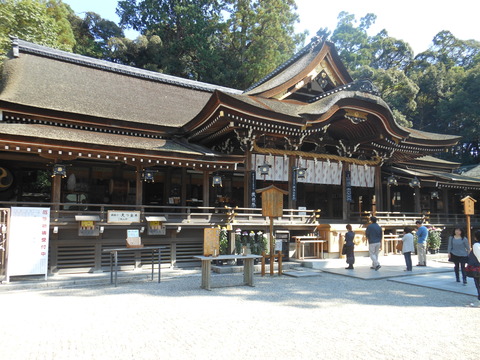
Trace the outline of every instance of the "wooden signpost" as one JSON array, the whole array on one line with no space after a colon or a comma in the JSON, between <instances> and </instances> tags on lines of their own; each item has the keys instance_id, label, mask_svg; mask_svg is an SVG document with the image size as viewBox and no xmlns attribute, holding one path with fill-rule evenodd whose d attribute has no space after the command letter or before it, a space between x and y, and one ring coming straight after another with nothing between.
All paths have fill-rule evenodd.
<instances>
[{"instance_id":1,"label":"wooden signpost","mask_svg":"<svg viewBox=\"0 0 480 360\"><path fill-rule=\"evenodd\" d=\"M270 275L273 275L274 261L274 246L275 240L273 234L273 223L274 217L279 217L283 216L283 196L288 195L288 191L281 190L273 185L262 189L255 190L256 192L262 194L262 215L270 218ZM279 274L281 274L281 269L279 269Z\"/></svg>"},{"instance_id":2,"label":"wooden signpost","mask_svg":"<svg viewBox=\"0 0 480 360\"><path fill-rule=\"evenodd\" d=\"M211 256L216 257L220 254L219 251L220 246L219 245L220 229L218 228L205 228L204 231L204 256Z\"/></svg>"},{"instance_id":3,"label":"wooden signpost","mask_svg":"<svg viewBox=\"0 0 480 360\"><path fill-rule=\"evenodd\" d=\"M474 210L476 200L469 196L467 196L464 198L460 200L463 202L464 208L464 214L466 215L466 219L467 237L468 238L470 247L471 247L471 230L470 219L470 215L474 215L475 211Z\"/></svg>"}]
</instances>

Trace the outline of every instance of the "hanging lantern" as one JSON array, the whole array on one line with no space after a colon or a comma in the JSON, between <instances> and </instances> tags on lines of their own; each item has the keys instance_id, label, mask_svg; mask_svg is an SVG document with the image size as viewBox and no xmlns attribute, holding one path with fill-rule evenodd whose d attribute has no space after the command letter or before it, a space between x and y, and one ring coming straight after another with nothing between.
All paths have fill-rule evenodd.
<instances>
[{"instance_id":1,"label":"hanging lantern","mask_svg":"<svg viewBox=\"0 0 480 360\"><path fill-rule=\"evenodd\" d=\"M66 171L66 165L60 164L56 164L53 166L53 170L52 177L53 177L57 175L61 175L63 179L64 178L67 176Z\"/></svg>"},{"instance_id":2,"label":"hanging lantern","mask_svg":"<svg viewBox=\"0 0 480 360\"><path fill-rule=\"evenodd\" d=\"M154 176L156 171L154 170L148 169L144 169L142 173L142 177L143 181L148 182L154 182Z\"/></svg>"},{"instance_id":3,"label":"hanging lantern","mask_svg":"<svg viewBox=\"0 0 480 360\"><path fill-rule=\"evenodd\" d=\"M393 174L387 178L387 185L390 186L398 186L398 182L396 177Z\"/></svg>"},{"instance_id":4,"label":"hanging lantern","mask_svg":"<svg viewBox=\"0 0 480 360\"><path fill-rule=\"evenodd\" d=\"M300 179L305 179L306 175L306 173L307 169L305 168L297 168L296 170L297 174L297 178Z\"/></svg>"},{"instance_id":5,"label":"hanging lantern","mask_svg":"<svg viewBox=\"0 0 480 360\"><path fill-rule=\"evenodd\" d=\"M222 181L222 177L218 175L214 175L216 176L213 176L212 185L212 187L217 186L223 187L221 186L223 186Z\"/></svg>"},{"instance_id":6,"label":"hanging lantern","mask_svg":"<svg viewBox=\"0 0 480 360\"><path fill-rule=\"evenodd\" d=\"M264 176L268 176L269 174L270 169L272 166L270 164L266 163L265 164L258 166L260 173L260 175Z\"/></svg>"},{"instance_id":7,"label":"hanging lantern","mask_svg":"<svg viewBox=\"0 0 480 360\"><path fill-rule=\"evenodd\" d=\"M409 186L413 188L417 188L416 187L420 188L421 186L419 179L416 177L415 177L409 182Z\"/></svg>"}]
</instances>

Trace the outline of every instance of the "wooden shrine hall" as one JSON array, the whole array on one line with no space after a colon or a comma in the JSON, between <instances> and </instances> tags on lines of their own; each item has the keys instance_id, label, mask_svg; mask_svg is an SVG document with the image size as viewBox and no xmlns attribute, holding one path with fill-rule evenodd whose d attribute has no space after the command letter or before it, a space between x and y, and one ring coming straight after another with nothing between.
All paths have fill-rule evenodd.
<instances>
[{"instance_id":1,"label":"wooden shrine hall","mask_svg":"<svg viewBox=\"0 0 480 360\"><path fill-rule=\"evenodd\" d=\"M244 91L180 78L65 52L17 39L12 39L12 49L4 63L0 86L0 207L6 211L13 207L40 206L50 208L49 271L99 271L109 265L103 250L124 244L126 229L138 229L146 246L167 245L169 250L162 258L165 266L189 264L202 252L203 228L225 226L233 235L235 230L268 232L269 220L262 216L258 190L272 185L285 191L284 214L275 221L275 231L288 231L291 236L312 233L318 226L342 228L348 222L361 224L365 211L447 215L461 212L460 199L467 194L476 199L480 189L479 179L454 173L461 164L439 160L436 155L449 150L459 142L459 136L429 133L400 126L395 122L391 109L370 81L352 79L331 43L315 37L306 47L263 79ZM338 241L331 238L325 248L327 256L338 256ZM120 264L125 268L141 266L141 256L135 258L125 257ZM131 219L120 221L120 214L131 215Z\"/></svg>"}]
</instances>

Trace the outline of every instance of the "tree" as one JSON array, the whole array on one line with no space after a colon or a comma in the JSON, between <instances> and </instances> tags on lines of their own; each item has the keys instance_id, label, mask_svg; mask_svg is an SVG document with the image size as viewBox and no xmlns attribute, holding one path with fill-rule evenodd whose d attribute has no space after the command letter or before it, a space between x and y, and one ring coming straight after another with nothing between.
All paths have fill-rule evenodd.
<instances>
[{"instance_id":1,"label":"tree","mask_svg":"<svg viewBox=\"0 0 480 360\"><path fill-rule=\"evenodd\" d=\"M153 71L163 72L162 63L163 45L159 36L155 35L149 37L142 35L136 39L132 40L125 38L111 38L109 42L111 53L112 61Z\"/></svg>"},{"instance_id":2,"label":"tree","mask_svg":"<svg viewBox=\"0 0 480 360\"><path fill-rule=\"evenodd\" d=\"M7 53L11 46L9 36L13 36L39 44L68 51L72 51L75 42L72 30L67 19L68 13L73 13L70 7L58 0L5 0L0 2L0 56Z\"/></svg>"},{"instance_id":3,"label":"tree","mask_svg":"<svg viewBox=\"0 0 480 360\"><path fill-rule=\"evenodd\" d=\"M123 30L113 22L102 18L101 16L93 12L86 12L84 19L72 14L68 17L75 36L76 44L73 50L76 53L97 58L113 60L112 55L112 51L110 42L114 38L124 38Z\"/></svg>"},{"instance_id":4,"label":"tree","mask_svg":"<svg viewBox=\"0 0 480 360\"><path fill-rule=\"evenodd\" d=\"M409 66L413 60L413 50L406 42L390 37L386 30L382 30L376 35L370 39L370 48L372 52L372 58L370 64L373 68L386 70L391 69L399 69L403 70Z\"/></svg>"},{"instance_id":5,"label":"tree","mask_svg":"<svg viewBox=\"0 0 480 360\"><path fill-rule=\"evenodd\" d=\"M457 134L462 136L462 142L457 155L463 163L478 163L480 158L480 64L468 70L468 71L457 81L450 98L441 100L438 106L438 117L443 120L446 132Z\"/></svg>"},{"instance_id":6,"label":"tree","mask_svg":"<svg viewBox=\"0 0 480 360\"><path fill-rule=\"evenodd\" d=\"M233 75L231 81L235 87L244 89L262 78L291 57L299 45L303 44L306 34L294 34L294 26L299 16L295 13L296 5L294 0L266 0L260 1L238 0L230 0L228 10L230 15L227 21L228 28L225 34L228 61L227 68Z\"/></svg>"},{"instance_id":7,"label":"tree","mask_svg":"<svg viewBox=\"0 0 480 360\"><path fill-rule=\"evenodd\" d=\"M223 6L217 0L195 0L191 1L175 0L143 1L127 0L118 2L117 13L121 17L120 26L131 27L147 37L155 35L159 37L163 45L163 54L162 65L163 71L169 74L192 79L205 81L209 76L201 71L203 65L211 59L215 60L217 51L218 37L220 33Z\"/></svg>"},{"instance_id":8,"label":"tree","mask_svg":"<svg viewBox=\"0 0 480 360\"><path fill-rule=\"evenodd\" d=\"M187 2L180 0L142 1L126 0L119 2L117 12L121 18L121 26L131 27L148 37L156 35L160 38L162 46L161 69L169 74L232 87L245 88L263 77L293 55L297 46L303 42L304 34L294 35L294 25L298 18L294 11L296 7L294 0L228 0L221 2L214 0L194 0Z\"/></svg>"},{"instance_id":9,"label":"tree","mask_svg":"<svg viewBox=\"0 0 480 360\"><path fill-rule=\"evenodd\" d=\"M367 14L365 17L361 18L359 26L355 26L356 20L355 16L346 12L341 12L338 16L338 23L336 28L333 32L330 40L334 43L339 55L345 63L348 69L353 70L365 65L369 65L372 59L372 50L370 47L370 40L367 31L370 26L375 23L376 17L374 14Z\"/></svg>"}]
</instances>

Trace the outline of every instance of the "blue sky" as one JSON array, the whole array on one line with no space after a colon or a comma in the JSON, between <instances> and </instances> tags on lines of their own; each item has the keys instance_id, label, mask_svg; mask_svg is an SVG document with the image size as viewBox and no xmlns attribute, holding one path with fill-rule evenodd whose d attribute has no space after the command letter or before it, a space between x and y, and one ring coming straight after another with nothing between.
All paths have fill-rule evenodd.
<instances>
[{"instance_id":1,"label":"blue sky","mask_svg":"<svg viewBox=\"0 0 480 360\"><path fill-rule=\"evenodd\" d=\"M300 22L297 26L297 31L309 30L310 36L314 35L319 28L326 27L332 30L336 27L338 14L343 10L355 15L358 19L369 13L374 13L377 17L376 24L371 28L370 35L377 34L381 29L386 29L390 36L409 42L416 54L427 49L435 35L442 30L450 30L454 36L463 40L472 39L480 41L480 26L478 26L478 0L459 0L455 2L450 2L434 0L405 0L401 1L383 0L336 0L332 1L324 0L296 0ZM62 0L69 5L82 18L82 12L93 11L105 18L119 23L115 11L117 0ZM126 37L135 38L136 34L132 32L126 31Z\"/></svg>"}]
</instances>

